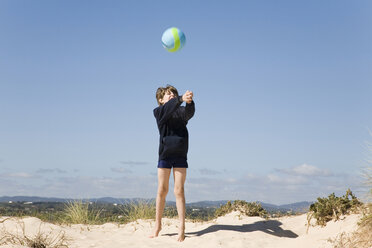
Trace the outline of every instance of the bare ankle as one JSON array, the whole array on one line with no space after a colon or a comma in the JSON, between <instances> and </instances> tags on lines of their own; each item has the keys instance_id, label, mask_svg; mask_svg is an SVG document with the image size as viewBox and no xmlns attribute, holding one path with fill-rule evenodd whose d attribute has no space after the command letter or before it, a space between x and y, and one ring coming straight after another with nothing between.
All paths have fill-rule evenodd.
<instances>
[{"instance_id":1,"label":"bare ankle","mask_svg":"<svg viewBox=\"0 0 372 248\"><path fill-rule=\"evenodd\" d=\"M183 230L180 230L178 234L178 241L180 242L184 241L185 237L185 232L183 227Z\"/></svg>"},{"instance_id":2,"label":"bare ankle","mask_svg":"<svg viewBox=\"0 0 372 248\"><path fill-rule=\"evenodd\" d=\"M157 225L154 227L152 235L148 236L151 238L159 237L158 236L162 228L161 224L159 225Z\"/></svg>"}]
</instances>

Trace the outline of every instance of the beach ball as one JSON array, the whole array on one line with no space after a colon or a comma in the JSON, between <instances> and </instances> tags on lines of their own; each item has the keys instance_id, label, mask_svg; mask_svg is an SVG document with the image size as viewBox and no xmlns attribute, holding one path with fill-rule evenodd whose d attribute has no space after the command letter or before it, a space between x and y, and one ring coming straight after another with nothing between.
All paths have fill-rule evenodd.
<instances>
[{"instance_id":1,"label":"beach ball","mask_svg":"<svg viewBox=\"0 0 372 248\"><path fill-rule=\"evenodd\" d=\"M174 52L178 51L185 45L186 39L184 33L179 29L175 27L171 27L171 28L166 29L162 36L162 42L163 46L166 50L170 52Z\"/></svg>"}]
</instances>

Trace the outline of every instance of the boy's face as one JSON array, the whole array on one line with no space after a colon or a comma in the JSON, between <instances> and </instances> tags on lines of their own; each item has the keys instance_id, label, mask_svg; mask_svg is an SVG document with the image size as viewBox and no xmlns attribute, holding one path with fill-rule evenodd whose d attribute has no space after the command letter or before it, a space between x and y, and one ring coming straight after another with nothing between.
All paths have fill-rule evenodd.
<instances>
[{"instance_id":1,"label":"boy's face","mask_svg":"<svg viewBox=\"0 0 372 248\"><path fill-rule=\"evenodd\" d=\"M174 93L170 91L167 91L164 96L163 99L160 99L160 102L162 105L169 101L171 99L175 97Z\"/></svg>"}]
</instances>

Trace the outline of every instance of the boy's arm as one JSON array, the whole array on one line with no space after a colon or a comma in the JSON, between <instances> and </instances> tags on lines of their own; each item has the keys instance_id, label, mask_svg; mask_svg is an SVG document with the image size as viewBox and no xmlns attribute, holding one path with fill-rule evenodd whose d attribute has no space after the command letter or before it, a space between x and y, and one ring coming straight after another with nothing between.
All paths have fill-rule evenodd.
<instances>
[{"instance_id":1,"label":"boy's arm","mask_svg":"<svg viewBox=\"0 0 372 248\"><path fill-rule=\"evenodd\" d=\"M186 121L190 120L193 116L195 112L195 105L193 100L191 103L186 103L185 112L185 117Z\"/></svg>"},{"instance_id":2,"label":"boy's arm","mask_svg":"<svg viewBox=\"0 0 372 248\"><path fill-rule=\"evenodd\" d=\"M183 100L182 101L182 96L180 96L170 100L166 103L154 109L154 115L159 125L161 125L165 123L170 117L175 110L182 104Z\"/></svg>"}]
</instances>

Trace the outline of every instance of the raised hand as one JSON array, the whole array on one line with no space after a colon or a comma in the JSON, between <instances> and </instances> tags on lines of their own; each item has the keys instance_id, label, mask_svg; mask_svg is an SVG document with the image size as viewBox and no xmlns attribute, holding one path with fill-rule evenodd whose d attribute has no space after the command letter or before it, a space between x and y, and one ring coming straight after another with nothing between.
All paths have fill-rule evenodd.
<instances>
[{"instance_id":1,"label":"raised hand","mask_svg":"<svg viewBox=\"0 0 372 248\"><path fill-rule=\"evenodd\" d=\"M183 101L189 104L192 102L193 98L193 92L188 90L184 93L186 94L183 94L182 99Z\"/></svg>"}]
</instances>

